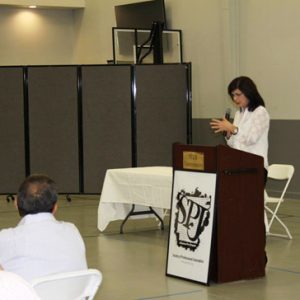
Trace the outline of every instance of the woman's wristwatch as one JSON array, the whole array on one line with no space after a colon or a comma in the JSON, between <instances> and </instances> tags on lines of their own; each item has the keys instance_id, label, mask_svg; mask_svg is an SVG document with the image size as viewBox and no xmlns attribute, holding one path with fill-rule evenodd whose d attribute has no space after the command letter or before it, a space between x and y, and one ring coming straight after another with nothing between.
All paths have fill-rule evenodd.
<instances>
[{"instance_id":1,"label":"woman's wristwatch","mask_svg":"<svg viewBox=\"0 0 300 300\"><path fill-rule=\"evenodd\" d=\"M235 127L233 131L232 132L233 135L236 135L238 133L239 129L238 127Z\"/></svg>"}]
</instances>

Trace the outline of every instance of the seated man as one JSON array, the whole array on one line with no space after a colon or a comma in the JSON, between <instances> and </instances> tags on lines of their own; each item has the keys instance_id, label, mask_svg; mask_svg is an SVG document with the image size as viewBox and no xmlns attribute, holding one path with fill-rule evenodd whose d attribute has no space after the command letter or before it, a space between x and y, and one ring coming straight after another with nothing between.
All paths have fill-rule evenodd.
<instances>
[{"instance_id":1,"label":"seated man","mask_svg":"<svg viewBox=\"0 0 300 300\"><path fill-rule=\"evenodd\" d=\"M0 264L4 270L16 273L25 279L29 281L35 278L55 273L87 269L87 265L85 253L85 246L82 238L77 228L72 224L56 220L54 216L57 209L57 193L54 181L44 175L32 175L25 179L19 189L17 196L16 203L19 213L22 218L18 225L14 228L4 229L0 231Z\"/></svg>"}]
</instances>

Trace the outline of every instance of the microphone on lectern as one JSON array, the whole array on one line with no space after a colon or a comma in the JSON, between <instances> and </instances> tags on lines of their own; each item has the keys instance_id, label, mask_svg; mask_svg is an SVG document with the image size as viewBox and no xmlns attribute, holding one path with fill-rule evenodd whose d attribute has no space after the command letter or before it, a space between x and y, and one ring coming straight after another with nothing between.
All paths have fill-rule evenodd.
<instances>
[{"instance_id":1,"label":"microphone on lectern","mask_svg":"<svg viewBox=\"0 0 300 300\"><path fill-rule=\"evenodd\" d=\"M229 108L227 108L225 114L225 118L226 120L230 120L231 113L231 109ZM223 136L226 136L227 134L227 133L225 130L223 133Z\"/></svg>"},{"instance_id":2,"label":"microphone on lectern","mask_svg":"<svg viewBox=\"0 0 300 300\"><path fill-rule=\"evenodd\" d=\"M225 114L225 119L230 120L231 110L230 108L227 108Z\"/></svg>"}]
</instances>

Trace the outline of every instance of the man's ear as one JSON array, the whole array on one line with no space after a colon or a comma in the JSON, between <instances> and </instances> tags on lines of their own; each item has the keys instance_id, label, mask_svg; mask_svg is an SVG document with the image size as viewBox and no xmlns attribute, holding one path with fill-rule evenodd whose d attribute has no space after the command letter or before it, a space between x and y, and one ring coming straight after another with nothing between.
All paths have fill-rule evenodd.
<instances>
[{"instance_id":1,"label":"man's ear","mask_svg":"<svg viewBox=\"0 0 300 300\"><path fill-rule=\"evenodd\" d=\"M54 205L53 210L52 208L52 213L54 216L58 208L58 206L57 201Z\"/></svg>"}]
</instances>

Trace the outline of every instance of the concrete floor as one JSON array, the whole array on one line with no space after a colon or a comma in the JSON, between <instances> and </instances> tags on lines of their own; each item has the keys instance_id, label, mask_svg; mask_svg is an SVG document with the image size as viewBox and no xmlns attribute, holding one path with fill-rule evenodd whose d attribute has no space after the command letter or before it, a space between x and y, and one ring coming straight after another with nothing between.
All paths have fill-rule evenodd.
<instances>
[{"instance_id":1,"label":"concrete floor","mask_svg":"<svg viewBox=\"0 0 300 300\"><path fill-rule=\"evenodd\" d=\"M165 276L168 232L168 227L163 231L158 230L155 220L144 221L140 220L130 221L125 226L125 234L122 235L118 233L120 222L113 222L104 233L100 233L97 228L97 210L100 196L88 196L74 195L70 204L64 197L60 197L60 207L56 218L75 223L83 236L86 244L88 264L90 268L98 268L103 274L103 282L94 300L125 300L129 299L136 300L164 299L173 300L191 300L195 299L210 300L224 299L229 300L280 300L299 299L300 291L300 200L288 200L282 205L280 214L285 221L293 236L293 240L274 237L267 237L268 261L265 278L221 284L213 284L207 286L171 277ZM0 229L16 225L19 219L12 203L7 203L4 196L0 196ZM275 223L274 229L282 230Z\"/></svg>"}]
</instances>

